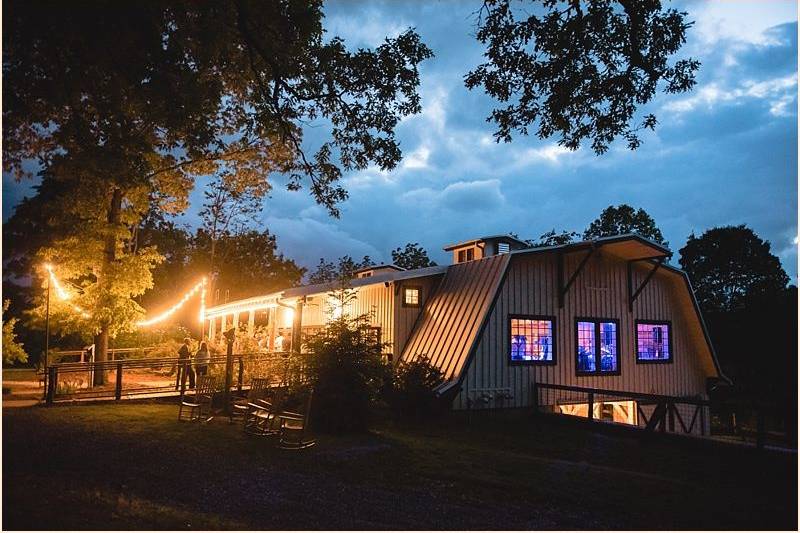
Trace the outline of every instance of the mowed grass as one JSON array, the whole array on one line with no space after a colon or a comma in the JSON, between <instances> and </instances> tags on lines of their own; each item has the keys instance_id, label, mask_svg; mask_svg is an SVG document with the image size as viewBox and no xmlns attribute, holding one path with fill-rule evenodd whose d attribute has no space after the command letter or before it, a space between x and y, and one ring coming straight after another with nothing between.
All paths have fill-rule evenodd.
<instances>
[{"instance_id":1,"label":"mowed grass","mask_svg":"<svg viewBox=\"0 0 800 533\"><path fill-rule=\"evenodd\" d=\"M474 416L470 420L456 413L429 424L380 423L368 434L348 436L321 436L317 447L296 453L272 449L265 440L245 436L239 427L220 417L207 424L176 422L177 405L162 403L126 403L3 409L3 529L677 529L795 529L797 525L797 454L758 453L754 450L725 446L700 446L620 434L596 433L582 426L515 413Z\"/></svg>"}]
</instances>

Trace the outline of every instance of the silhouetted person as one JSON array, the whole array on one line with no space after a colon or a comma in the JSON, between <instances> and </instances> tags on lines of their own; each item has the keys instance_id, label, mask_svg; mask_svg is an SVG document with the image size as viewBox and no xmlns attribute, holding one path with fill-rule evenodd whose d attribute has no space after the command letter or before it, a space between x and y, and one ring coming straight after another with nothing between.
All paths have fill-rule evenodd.
<instances>
[{"instance_id":1,"label":"silhouetted person","mask_svg":"<svg viewBox=\"0 0 800 533\"><path fill-rule=\"evenodd\" d=\"M181 383L185 383L187 375L188 373L189 381L189 387L194 389L195 383L195 376L189 364L190 354L191 356L190 348L191 338L184 338L183 343L179 349L178 352L179 359L177 372L176 389Z\"/></svg>"},{"instance_id":2,"label":"silhouetted person","mask_svg":"<svg viewBox=\"0 0 800 533\"><path fill-rule=\"evenodd\" d=\"M194 357L195 369L197 376L202 376L207 374L208 366L210 359L210 354L207 345L208 344L204 341L200 343L200 346Z\"/></svg>"}]
</instances>

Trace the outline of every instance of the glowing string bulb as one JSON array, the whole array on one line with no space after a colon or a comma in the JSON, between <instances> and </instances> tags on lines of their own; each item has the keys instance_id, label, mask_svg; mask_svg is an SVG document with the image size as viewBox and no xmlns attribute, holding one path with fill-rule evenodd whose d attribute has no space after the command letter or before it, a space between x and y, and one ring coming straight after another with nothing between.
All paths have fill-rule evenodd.
<instances>
[{"instance_id":1,"label":"glowing string bulb","mask_svg":"<svg viewBox=\"0 0 800 533\"><path fill-rule=\"evenodd\" d=\"M179 301L166 311L148 320L137 322L136 326L145 327L160 322L168 318L176 312L195 294L199 291L201 291L201 317L203 317L205 313L204 309L205 289L206 280L204 278L199 282L182 297L180 301Z\"/></svg>"},{"instance_id":2,"label":"glowing string bulb","mask_svg":"<svg viewBox=\"0 0 800 533\"><path fill-rule=\"evenodd\" d=\"M66 301L70 300L72 295L64 289L56 277L50 264L44 264L45 267L49 274L50 282L55 289L58 296L61 300ZM89 318L90 315L81 307L76 304L70 304L74 311L80 313L83 318Z\"/></svg>"}]
</instances>

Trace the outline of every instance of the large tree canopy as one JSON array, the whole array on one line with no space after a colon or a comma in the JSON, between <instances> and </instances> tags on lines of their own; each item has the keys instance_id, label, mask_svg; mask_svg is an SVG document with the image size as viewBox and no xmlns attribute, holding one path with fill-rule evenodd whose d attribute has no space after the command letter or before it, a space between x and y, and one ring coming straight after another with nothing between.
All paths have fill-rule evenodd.
<instances>
[{"instance_id":1,"label":"large tree canopy","mask_svg":"<svg viewBox=\"0 0 800 533\"><path fill-rule=\"evenodd\" d=\"M789 278L783 269L777 256L771 253L770 243L759 238L750 228L742 225L712 228L700 236L690 235L685 246L680 249L680 265L687 273L693 285L698 302L702 309L707 312L730 311L746 307L755 301L785 293Z\"/></svg>"},{"instance_id":2,"label":"large tree canopy","mask_svg":"<svg viewBox=\"0 0 800 533\"><path fill-rule=\"evenodd\" d=\"M543 0L541 11L532 6L533 14L524 8L533 2L520 2L518 6L511 0L484 0L479 16L477 39L486 46L485 61L464 78L467 88L481 87L504 106L496 108L488 119L497 124L496 139L509 142L514 132L525 135L533 128L537 136L544 139L557 136L559 145L576 150L583 141L590 141L592 149L599 154L604 153L615 138L622 137L632 150L640 146L639 129L654 129L657 122L653 114L644 115L638 123L635 119L638 108L652 99L661 83L666 93L678 93L690 90L694 85L699 62L690 58L670 61L685 42L687 29L692 25L686 19L687 14L673 9L663 9L659 0L589 0Z\"/></svg>"},{"instance_id":3,"label":"large tree canopy","mask_svg":"<svg viewBox=\"0 0 800 533\"><path fill-rule=\"evenodd\" d=\"M165 204L183 205L191 176L216 170L245 182L262 179L275 169L287 173L290 187L299 188L305 176L311 179L311 193L334 214L337 202L347 196L338 183L342 167L350 171L374 163L386 170L395 167L401 155L393 130L400 118L420 110L418 64L433 54L411 29L374 49L349 52L340 38L323 41L322 2L184 1L144 4L98 1L75 4L27 0L4 3L3 69L4 81L3 135L6 168L21 173L24 159L35 158L47 168L59 162L74 171L98 174L120 186L143 185L156 192ZM308 156L302 144L304 123L324 118L330 122L330 138Z\"/></svg>"},{"instance_id":4,"label":"large tree canopy","mask_svg":"<svg viewBox=\"0 0 800 533\"><path fill-rule=\"evenodd\" d=\"M57 263L58 275L81 286L73 297L88 311L87 325L97 333L98 360L104 359L109 334L128 329L144 312L133 299L152 286L151 271L160 258L155 248L135 246L135 227L153 204L166 213L184 210L195 177L216 174L234 191L253 190L266 195L272 175L279 173L292 191L307 183L314 198L334 215L347 193L338 182L343 170L364 169L370 164L391 170L402 156L393 131L402 117L420 111L418 64L433 54L411 29L371 50L348 51L342 39L323 40L321 1L176 1L139 4L99 0L73 4L41 0L4 2L3 65L4 97L3 107L4 169L23 177L32 159L38 163L42 183L21 211L36 220L16 220L16 228L36 227L47 237L26 255ZM329 125L328 136L309 149L303 138L305 124Z\"/></svg>"}]
</instances>

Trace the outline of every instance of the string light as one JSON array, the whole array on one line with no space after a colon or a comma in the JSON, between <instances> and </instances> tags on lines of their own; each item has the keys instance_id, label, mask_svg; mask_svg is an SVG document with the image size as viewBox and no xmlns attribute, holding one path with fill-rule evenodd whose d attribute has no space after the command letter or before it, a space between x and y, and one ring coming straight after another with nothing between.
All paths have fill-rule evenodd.
<instances>
[{"instance_id":1,"label":"string light","mask_svg":"<svg viewBox=\"0 0 800 533\"><path fill-rule=\"evenodd\" d=\"M72 295L64 289L55 275L50 264L45 264L45 267L49 274L50 282L55 289L56 293L61 300L68 301L71 299ZM73 310L78 313L84 318L89 318L90 315L81 307L76 304L70 304Z\"/></svg>"},{"instance_id":2,"label":"string light","mask_svg":"<svg viewBox=\"0 0 800 533\"><path fill-rule=\"evenodd\" d=\"M162 321L168 318L176 312L194 295L199 291L201 301L199 317L201 324L206 318L206 279L205 277L194 286L175 304L171 308L157 316L150 319L137 322L136 325L140 327L145 327ZM72 296L59 281L54 272L50 264L44 264L45 268L48 272L51 286L54 288L58 297L65 302L70 300ZM72 303L70 305L74 311L80 314L85 318L89 318L89 313L77 304Z\"/></svg>"},{"instance_id":3,"label":"string light","mask_svg":"<svg viewBox=\"0 0 800 533\"><path fill-rule=\"evenodd\" d=\"M140 321L136 325L140 327L145 327L162 321L168 318L176 312L194 295L199 291L201 291L201 309L200 316L204 317L205 313L204 306L204 298L206 281L205 277L200 281L182 297L180 301L179 301L166 311L148 320Z\"/></svg>"},{"instance_id":4,"label":"string light","mask_svg":"<svg viewBox=\"0 0 800 533\"><path fill-rule=\"evenodd\" d=\"M201 324L205 321L205 310L206 288L206 280L205 276L202 280L201 297L201 303L200 307L199 320Z\"/></svg>"}]
</instances>

